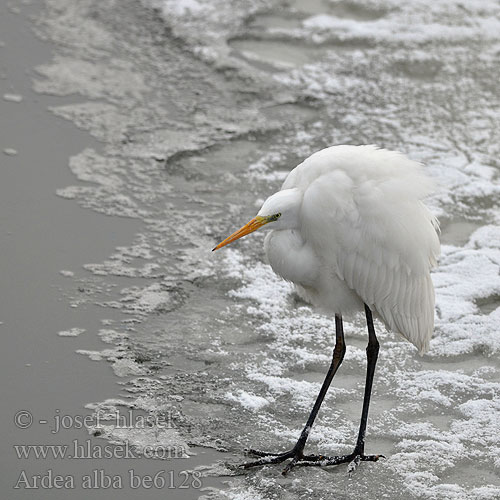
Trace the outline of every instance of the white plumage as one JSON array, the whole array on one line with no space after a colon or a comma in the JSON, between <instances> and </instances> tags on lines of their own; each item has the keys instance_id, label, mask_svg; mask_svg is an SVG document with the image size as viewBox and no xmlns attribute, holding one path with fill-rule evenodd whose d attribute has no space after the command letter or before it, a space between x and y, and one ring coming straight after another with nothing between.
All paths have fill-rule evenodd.
<instances>
[{"instance_id":1,"label":"white plumage","mask_svg":"<svg viewBox=\"0 0 500 500\"><path fill-rule=\"evenodd\" d=\"M320 466L348 463L350 472L362 461L377 462L382 455L365 455L365 436L372 388L379 347L373 322L373 312L379 315L389 329L400 333L423 353L428 349L434 325L434 292L430 271L439 255L438 222L421 201L432 191L432 183L424 174L420 164L410 160L400 153L379 149L374 146L344 146L331 147L315 153L291 171L280 190L266 200L255 218L216 246L215 250L264 226L272 229L265 239L264 247L270 264L277 274L294 283L300 295L319 308L335 313L335 346L330 367L307 421L296 444L291 450L279 454L251 450L260 459L241 465L246 468L291 460L282 473L286 474L298 463ZM305 445L330 384L342 362L346 351L342 319L344 313L364 308L368 332L366 382L358 437L352 453L333 457L304 454Z\"/></svg>"},{"instance_id":2,"label":"white plumage","mask_svg":"<svg viewBox=\"0 0 500 500\"><path fill-rule=\"evenodd\" d=\"M264 225L272 230L265 239L265 252L274 271L285 279L293 282L302 297L321 309L340 314L363 309L363 302L380 317L389 329L401 334L423 353L428 349L434 325L434 292L430 271L439 255L438 222L422 201L432 190L433 184L423 171L422 166L399 153L370 146L352 146L342 145L324 149L312 155L290 172L280 190L265 201L256 218L217 246L218 248Z\"/></svg>"}]
</instances>

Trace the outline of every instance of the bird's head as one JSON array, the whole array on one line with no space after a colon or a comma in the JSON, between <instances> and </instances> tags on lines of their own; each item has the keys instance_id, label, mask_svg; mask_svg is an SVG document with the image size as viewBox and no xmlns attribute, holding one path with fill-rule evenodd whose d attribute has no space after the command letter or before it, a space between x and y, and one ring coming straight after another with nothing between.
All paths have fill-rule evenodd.
<instances>
[{"instance_id":1,"label":"bird's head","mask_svg":"<svg viewBox=\"0 0 500 500\"><path fill-rule=\"evenodd\" d=\"M298 189L294 188L279 191L268 198L263 204L257 215L241 228L217 245L213 250L214 251L219 249L246 235L251 233L264 226L270 229L278 230L283 229L293 229L299 226L299 215L302 199L302 194Z\"/></svg>"}]
</instances>

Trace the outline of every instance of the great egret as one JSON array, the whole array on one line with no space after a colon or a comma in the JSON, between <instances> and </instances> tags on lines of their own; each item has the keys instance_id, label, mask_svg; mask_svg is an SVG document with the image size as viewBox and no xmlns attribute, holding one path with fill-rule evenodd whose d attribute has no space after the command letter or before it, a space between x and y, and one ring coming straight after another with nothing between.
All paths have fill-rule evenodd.
<instances>
[{"instance_id":1,"label":"great egret","mask_svg":"<svg viewBox=\"0 0 500 500\"><path fill-rule=\"evenodd\" d=\"M359 146L341 145L327 148L313 154L290 172L281 189L266 200L255 218L216 246L216 250L262 227L272 229L265 238L264 248L271 267L277 274L294 283L299 295L322 310L335 313L336 340L332 361L322 387L302 433L292 450L277 454L250 450L261 459L243 465L244 468L292 459L284 470L284 475L295 465L330 465L349 463L350 472L362 461L377 461L381 455L364 455L365 435L372 386L379 345L374 329L372 311L392 330L399 333L424 353L428 349L434 323L434 290L430 275L439 254L438 222L421 200L432 191L433 184L423 171L421 165L400 153L377 148L371 145ZM368 330L366 382L360 427L356 444L351 454L342 456L304 455L305 444L328 388L343 359L345 352L342 314L363 308L365 312Z\"/></svg>"}]
</instances>

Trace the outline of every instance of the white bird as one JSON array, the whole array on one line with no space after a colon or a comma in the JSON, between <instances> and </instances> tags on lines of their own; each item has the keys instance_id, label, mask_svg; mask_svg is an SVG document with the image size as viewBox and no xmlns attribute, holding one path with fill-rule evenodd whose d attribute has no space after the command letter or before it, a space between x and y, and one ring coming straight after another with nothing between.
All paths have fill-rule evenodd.
<instances>
[{"instance_id":1,"label":"white bird","mask_svg":"<svg viewBox=\"0 0 500 500\"><path fill-rule=\"evenodd\" d=\"M265 238L264 249L272 269L286 280L293 282L300 296L323 311L335 313L336 343L330 368L309 418L297 443L291 451L275 454L250 450L261 459L242 466L248 467L292 459L284 471L285 475L294 465L331 465L348 462L352 471L360 461L376 461L382 455L364 455L364 443L370 396L379 347L373 324L372 310L389 329L400 334L417 347L421 354L428 349L434 326L434 290L429 271L436 265L440 250L438 221L421 201L433 191L433 183L424 173L422 165L397 152L380 149L372 145L359 146L341 145L327 148L313 154L290 172L280 190L265 201L257 216L214 248L218 249L262 227L272 229ZM303 455L305 444L324 397L345 353L342 315L365 308L369 336L367 350L367 374L361 422L357 441L353 453L341 456Z\"/></svg>"}]
</instances>

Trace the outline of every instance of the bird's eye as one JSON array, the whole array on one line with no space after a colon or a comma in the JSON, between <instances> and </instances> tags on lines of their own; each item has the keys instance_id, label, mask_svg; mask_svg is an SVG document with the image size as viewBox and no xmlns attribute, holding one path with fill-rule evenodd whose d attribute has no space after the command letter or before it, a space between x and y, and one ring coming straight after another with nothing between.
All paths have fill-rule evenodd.
<instances>
[{"instance_id":1,"label":"bird's eye","mask_svg":"<svg viewBox=\"0 0 500 500\"><path fill-rule=\"evenodd\" d=\"M281 213L277 213L275 216L275 218L276 220L280 218L281 217Z\"/></svg>"}]
</instances>

